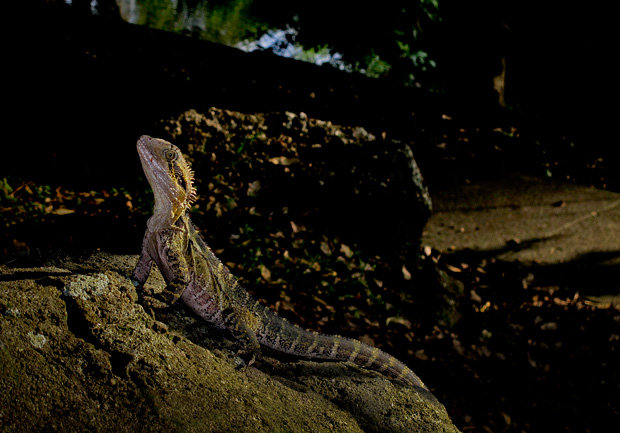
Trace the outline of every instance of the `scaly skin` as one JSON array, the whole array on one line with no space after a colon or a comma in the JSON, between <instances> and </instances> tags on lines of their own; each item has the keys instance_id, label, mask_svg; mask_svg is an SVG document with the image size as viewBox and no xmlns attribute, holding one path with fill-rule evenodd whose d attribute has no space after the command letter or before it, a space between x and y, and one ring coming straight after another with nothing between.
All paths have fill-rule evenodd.
<instances>
[{"instance_id":1,"label":"scaly skin","mask_svg":"<svg viewBox=\"0 0 620 433\"><path fill-rule=\"evenodd\" d=\"M199 234L189 218L188 211L195 196L192 171L177 147L163 140L142 136L138 141L137 146L143 168L153 190L155 198L154 214L148 221L141 254L134 272L134 279L137 286L144 286L154 261L167 283L165 290L156 298L146 296L140 291L142 302L147 306L158 308L169 306L180 298L198 315L220 328L229 330L249 354L260 355L260 344L278 351L302 357L349 362L384 373L390 377L401 380L410 385L427 389L421 380L405 365L387 353L353 339L310 332L292 324L251 298L238 281L213 253Z\"/></svg>"}]
</instances>

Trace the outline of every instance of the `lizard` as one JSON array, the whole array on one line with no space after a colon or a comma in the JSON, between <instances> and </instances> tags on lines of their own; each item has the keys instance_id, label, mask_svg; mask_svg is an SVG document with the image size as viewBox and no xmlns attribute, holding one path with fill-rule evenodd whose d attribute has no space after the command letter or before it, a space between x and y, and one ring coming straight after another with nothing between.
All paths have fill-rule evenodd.
<instances>
[{"instance_id":1,"label":"lizard","mask_svg":"<svg viewBox=\"0 0 620 433\"><path fill-rule=\"evenodd\" d=\"M196 197L193 171L178 147L164 140L141 135L137 143L137 149L143 169L154 194L154 213L148 220L140 255L133 274L133 283L139 290L140 302L146 307L159 308L168 307L180 298L199 316L219 328L228 330L241 346L239 352L252 356L249 366L261 354L261 344L282 353L313 359L349 362L362 367L375 370L411 386L429 390L416 374L401 361L381 350L356 340L335 335L328 335L306 330L290 322L252 298L230 271L214 254L190 219L189 210ZM162 292L151 296L146 295L143 287L149 276L153 263L158 267L167 285Z\"/></svg>"}]
</instances>

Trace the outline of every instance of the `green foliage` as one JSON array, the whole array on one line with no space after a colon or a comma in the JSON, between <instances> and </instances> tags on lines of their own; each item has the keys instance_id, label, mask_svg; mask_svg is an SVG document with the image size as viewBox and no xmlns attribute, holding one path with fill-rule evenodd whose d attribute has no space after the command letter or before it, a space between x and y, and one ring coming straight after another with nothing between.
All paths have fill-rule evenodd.
<instances>
[{"instance_id":1,"label":"green foliage","mask_svg":"<svg viewBox=\"0 0 620 433\"><path fill-rule=\"evenodd\" d=\"M350 1L333 2L320 0L310 3L254 0L252 10L257 18L267 23L273 28L289 28L295 30L294 42L305 49L327 50L331 53L339 53L341 69L360 71L372 77L379 77L390 74L410 85L412 76L422 76L418 70L433 68L435 64L430 58L424 37L424 30L440 22L439 6L437 0L421 0L413 2L401 0L384 1L380 6Z\"/></svg>"},{"instance_id":2,"label":"green foliage","mask_svg":"<svg viewBox=\"0 0 620 433\"><path fill-rule=\"evenodd\" d=\"M9 197L12 192L13 192L13 188L11 188L8 182L6 176L4 179L0 181L0 188L4 194L0 195L0 199L1 201L3 197L5 198Z\"/></svg>"},{"instance_id":3,"label":"green foliage","mask_svg":"<svg viewBox=\"0 0 620 433\"><path fill-rule=\"evenodd\" d=\"M253 0L211 1L199 0L195 2L186 1L180 1L176 4L167 0L137 0L138 17L130 17L126 12L125 19L132 20L137 24L172 32L192 35L210 41L232 46L245 39L265 30L264 24L250 16L249 9Z\"/></svg>"},{"instance_id":4,"label":"green foliage","mask_svg":"<svg viewBox=\"0 0 620 433\"><path fill-rule=\"evenodd\" d=\"M440 21L438 2L434 0L420 0L413 2L401 0L394 0L382 3L381 7L350 1L333 2L322 0L310 3L256 0L211 1L199 0L195 2L179 1L176 6L171 2L163 0L138 0L137 5L138 16L130 17L128 11L124 11L125 19L147 26L173 32L186 34L231 46L242 44L249 47L264 35L271 42L267 48L278 54L309 62L321 64L328 62L344 70L360 72L374 78L391 75L408 85L420 80L428 70L435 67L424 39L424 28L432 26Z\"/></svg>"},{"instance_id":5,"label":"green foliage","mask_svg":"<svg viewBox=\"0 0 620 433\"><path fill-rule=\"evenodd\" d=\"M364 57L362 64L358 65L359 69L368 76L374 78L378 78L387 74L390 70L392 66L387 62L383 60L373 51L370 54Z\"/></svg>"},{"instance_id":6,"label":"green foliage","mask_svg":"<svg viewBox=\"0 0 620 433\"><path fill-rule=\"evenodd\" d=\"M249 14L249 10L252 0L235 0L219 5L210 6L208 2L204 17L205 29L200 32L200 36L204 39L211 41L233 46L248 37L248 35L256 35L259 30L263 28L262 24L251 18Z\"/></svg>"},{"instance_id":7,"label":"green foliage","mask_svg":"<svg viewBox=\"0 0 620 433\"><path fill-rule=\"evenodd\" d=\"M312 63L320 63L320 59L329 57L331 55L331 51L328 45L324 43L324 45L316 47L311 47L308 49L304 49L300 47L299 51L293 56L295 59Z\"/></svg>"},{"instance_id":8,"label":"green foliage","mask_svg":"<svg viewBox=\"0 0 620 433\"><path fill-rule=\"evenodd\" d=\"M178 27L176 17L176 11L170 7L170 3L165 0L143 0L137 2L139 16L136 20L134 17L134 23L158 29L170 31L178 31Z\"/></svg>"}]
</instances>

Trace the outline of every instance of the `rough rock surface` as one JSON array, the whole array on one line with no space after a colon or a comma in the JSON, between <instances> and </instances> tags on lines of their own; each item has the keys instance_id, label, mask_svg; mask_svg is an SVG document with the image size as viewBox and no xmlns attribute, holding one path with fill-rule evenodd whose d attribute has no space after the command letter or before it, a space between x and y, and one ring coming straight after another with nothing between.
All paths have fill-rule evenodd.
<instances>
[{"instance_id":1,"label":"rough rock surface","mask_svg":"<svg viewBox=\"0 0 620 433\"><path fill-rule=\"evenodd\" d=\"M75 431L156 432L457 432L443 406L428 392L395 383L376 373L363 371L340 363L329 363L264 361L248 368L240 368L226 339L179 304L154 316L138 305L135 289L127 277L137 257L96 253L77 258L60 255L25 256L0 266L0 425L3 432ZM164 284L159 276L151 284Z\"/></svg>"}]
</instances>

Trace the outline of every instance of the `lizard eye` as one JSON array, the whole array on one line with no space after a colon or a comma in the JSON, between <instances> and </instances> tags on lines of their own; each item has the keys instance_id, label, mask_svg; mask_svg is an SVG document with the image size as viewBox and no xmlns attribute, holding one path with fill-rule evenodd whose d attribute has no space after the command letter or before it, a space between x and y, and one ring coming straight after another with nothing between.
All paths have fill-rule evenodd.
<instances>
[{"instance_id":1,"label":"lizard eye","mask_svg":"<svg viewBox=\"0 0 620 433\"><path fill-rule=\"evenodd\" d=\"M172 162L170 161L174 161L177 157L177 153L174 150L170 149L164 149L163 151L163 155L166 160Z\"/></svg>"}]
</instances>

